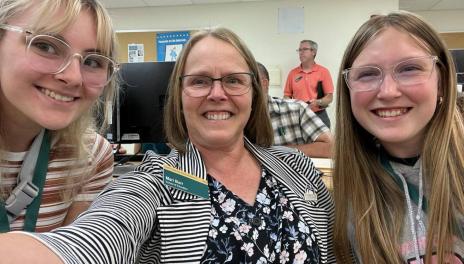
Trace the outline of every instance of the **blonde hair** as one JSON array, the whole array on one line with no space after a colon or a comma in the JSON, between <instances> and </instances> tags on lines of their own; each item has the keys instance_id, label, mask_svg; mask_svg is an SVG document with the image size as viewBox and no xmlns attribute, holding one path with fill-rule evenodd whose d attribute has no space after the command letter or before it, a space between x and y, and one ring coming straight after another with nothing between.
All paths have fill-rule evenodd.
<instances>
[{"instance_id":1,"label":"blonde hair","mask_svg":"<svg viewBox=\"0 0 464 264\"><path fill-rule=\"evenodd\" d=\"M463 120L456 107L456 85L454 65L447 48L436 31L416 15L402 11L383 15L376 15L362 25L347 47L340 68L340 77L342 70L351 67L353 62L369 42L386 29L391 27L407 33L432 55L438 56L439 60L436 68L439 72L439 93L443 98L426 128L426 133L421 152L425 189L430 190L428 198L428 222L426 256L426 263L431 263L432 246L436 245L439 263L444 263L448 253L453 252L453 234L457 234L457 216L464 213L464 145L461 139L464 134ZM335 225L334 242L338 261L342 263L350 263L350 245L347 233L347 223L352 220L357 248L363 263L403 263L399 250L400 236L404 217L404 195L402 190L384 170L378 159L378 150L374 137L359 124L352 114L349 91L344 79L339 77L337 87L336 134L334 173L334 191L336 216Z\"/></svg>"},{"instance_id":2,"label":"blonde hair","mask_svg":"<svg viewBox=\"0 0 464 264\"><path fill-rule=\"evenodd\" d=\"M21 14L30 8L34 8L31 19L28 29L38 33L60 33L76 20L82 10L89 11L94 18L97 37L97 49L104 55L116 62L116 40L110 17L106 10L98 0L42 0L38 1L26 0L0 0L0 24L8 24L8 21L16 16ZM93 164L93 157L87 157L90 152L89 136L89 130L98 130L103 131L106 127L108 118L112 109L108 105L113 105L116 91L116 82L113 80L105 86L101 95L91 107L87 110L78 118L65 128L52 132L54 141L77 146L75 156L79 159L85 158L91 161L89 171L93 170L96 164ZM0 149L5 149L5 143L1 136L3 131L0 131ZM97 128L95 120L97 117L103 121L100 127ZM0 41L3 34L0 30ZM2 120L0 120L1 127Z\"/></svg>"},{"instance_id":3,"label":"blonde hair","mask_svg":"<svg viewBox=\"0 0 464 264\"><path fill-rule=\"evenodd\" d=\"M185 152L185 145L188 138L188 133L184 117L182 111L182 84L180 78L184 73L185 64L188 56L193 47L201 40L207 37L212 37L226 42L234 47L245 60L251 72L254 76L252 84L252 93L253 93L251 114L245 128L245 136L252 142L258 145L267 147L273 144L273 132L267 108L267 100L262 90L257 66L256 62L251 52L237 35L228 29L224 28L216 28L216 29L201 31L193 35L182 50L175 65L170 80L168 91L168 97L165 109L164 129L168 140L173 146L181 152Z\"/></svg>"}]
</instances>

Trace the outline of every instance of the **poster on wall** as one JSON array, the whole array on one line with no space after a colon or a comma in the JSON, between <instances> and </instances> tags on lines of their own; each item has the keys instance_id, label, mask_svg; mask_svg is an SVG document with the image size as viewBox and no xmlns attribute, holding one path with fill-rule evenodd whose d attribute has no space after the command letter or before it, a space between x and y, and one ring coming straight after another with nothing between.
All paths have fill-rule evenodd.
<instances>
[{"instance_id":1,"label":"poster on wall","mask_svg":"<svg viewBox=\"0 0 464 264\"><path fill-rule=\"evenodd\" d=\"M144 62L144 44L128 44L128 61L129 63Z\"/></svg>"},{"instance_id":2,"label":"poster on wall","mask_svg":"<svg viewBox=\"0 0 464 264\"><path fill-rule=\"evenodd\" d=\"M190 38L190 33L187 31L178 31L176 32L169 32L157 33L156 39L157 53L157 61L176 61L177 58L184 45Z\"/></svg>"}]
</instances>

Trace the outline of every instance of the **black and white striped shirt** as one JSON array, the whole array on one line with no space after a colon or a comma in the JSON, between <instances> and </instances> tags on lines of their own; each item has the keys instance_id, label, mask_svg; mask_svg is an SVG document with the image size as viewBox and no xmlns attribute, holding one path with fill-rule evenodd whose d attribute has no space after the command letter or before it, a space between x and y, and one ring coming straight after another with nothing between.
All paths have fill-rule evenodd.
<instances>
[{"instance_id":1,"label":"black and white striped shirt","mask_svg":"<svg viewBox=\"0 0 464 264\"><path fill-rule=\"evenodd\" d=\"M212 216L210 199L204 199L180 190L174 189L163 184L163 165L167 164L202 179L206 179L207 175L205 166L198 151L192 144L188 143L186 153L181 155L177 151L173 151L167 156L162 157L150 152L145 157L143 162L136 170L116 180L101 193L88 210L79 217L72 225L60 228L48 233L32 234L58 254L65 263L198 263L204 253ZM281 186L285 196L314 232L318 241L323 263L335 263L332 248L333 201L320 176L310 159L297 150L284 147L263 148L255 146L245 139L246 146L262 166L268 170ZM317 196L317 201L307 201L303 198L308 191L314 191Z\"/></svg>"}]
</instances>

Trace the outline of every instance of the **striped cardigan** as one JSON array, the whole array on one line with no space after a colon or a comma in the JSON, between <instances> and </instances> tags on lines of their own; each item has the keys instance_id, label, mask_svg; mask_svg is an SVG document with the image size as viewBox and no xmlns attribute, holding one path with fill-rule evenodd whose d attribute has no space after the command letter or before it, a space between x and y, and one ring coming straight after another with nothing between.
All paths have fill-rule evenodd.
<instances>
[{"instance_id":1,"label":"striped cardigan","mask_svg":"<svg viewBox=\"0 0 464 264\"><path fill-rule=\"evenodd\" d=\"M168 164L195 176L207 180L207 173L199 151L189 142L186 153L182 155L173 150L168 156L161 157L151 152L146 155L143 162L135 171L120 178L105 189L86 212L81 215L72 225L60 228L50 233L34 234L34 236L44 243L60 256L65 263L198 263L206 249L206 242L212 217L210 199L204 199L177 189L170 188L163 184L163 165ZM254 156L276 179L282 187L284 194L315 233L321 252L323 263L335 263L331 243L333 219L333 201L312 161L299 151L284 147L263 148L255 146L245 139L246 147ZM317 191L317 201L304 201L304 194L308 189Z\"/></svg>"}]
</instances>

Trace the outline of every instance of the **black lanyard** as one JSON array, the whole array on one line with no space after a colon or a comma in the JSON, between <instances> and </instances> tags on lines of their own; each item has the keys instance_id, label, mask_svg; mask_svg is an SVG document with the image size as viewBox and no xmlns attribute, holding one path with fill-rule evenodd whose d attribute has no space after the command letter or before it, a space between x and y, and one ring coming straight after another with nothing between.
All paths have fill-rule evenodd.
<instances>
[{"instance_id":1,"label":"black lanyard","mask_svg":"<svg viewBox=\"0 0 464 264\"><path fill-rule=\"evenodd\" d=\"M40 207L42 194L47 172L48 168L49 153L50 147L50 134L48 130L45 130L38 157L37 162L35 166L34 174L32 182L39 190L38 195L28 207L27 206L24 224L24 231L34 232L35 230L39 209ZM10 227L7 213L4 202L1 202L0 209L0 233L6 232L10 231Z\"/></svg>"}]
</instances>

